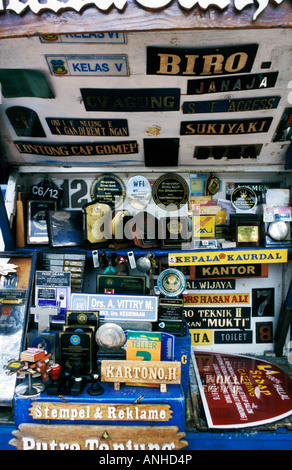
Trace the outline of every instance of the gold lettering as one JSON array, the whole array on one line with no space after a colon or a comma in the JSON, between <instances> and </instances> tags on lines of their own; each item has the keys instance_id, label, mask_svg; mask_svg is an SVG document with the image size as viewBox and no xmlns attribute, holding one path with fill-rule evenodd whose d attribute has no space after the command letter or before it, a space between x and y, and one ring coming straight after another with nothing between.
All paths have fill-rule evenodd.
<instances>
[{"instance_id":1,"label":"gold lettering","mask_svg":"<svg viewBox=\"0 0 292 470\"><path fill-rule=\"evenodd\" d=\"M179 65L178 65L181 61L180 57L176 55L172 54L168 55L169 54L157 54L160 58L160 69L156 72L159 74L170 74L174 75L179 73L180 69Z\"/></svg>"},{"instance_id":2,"label":"gold lettering","mask_svg":"<svg viewBox=\"0 0 292 470\"><path fill-rule=\"evenodd\" d=\"M186 69L183 73L183 74L190 75L196 75L196 73L194 70L196 59L200 56L196 55L187 55L185 56L187 59L187 64Z\"/></svg>"},{"instance_id":3,"label":"gold lettering","mask_svg":"<svg viewBox=\"0 0 292 470\"><path fill-rule=\"evenodd\" d=\"M204 62L204 66L201 75L210 75L212 74L211 69L213 69L213 74L218 74L223 73L222 68L223 66L224 56L220 54L216 54L214 55L209 55L203 56Z\"/></svg>"},{"instance_id":4,"label":"gold lettering","mask_svg":"<svg viewBox=\"0 0 292 470\"><path fill-rule=\"evenodd\" d=\"M229 56L226 61L225 66L225 71L231 73L235 73L239 71L245 67L248 57L247 53L242 52L238 52L240 53L235 53ZM236 63L237 61L237 65L235 65Z\"/></svg>"}]
</instances>

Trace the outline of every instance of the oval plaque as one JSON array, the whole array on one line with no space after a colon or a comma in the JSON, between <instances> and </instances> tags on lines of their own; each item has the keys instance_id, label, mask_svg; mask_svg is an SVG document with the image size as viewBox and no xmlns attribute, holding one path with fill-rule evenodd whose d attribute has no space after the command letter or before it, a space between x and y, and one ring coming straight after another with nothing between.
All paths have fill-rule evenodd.
<instances>
[{"instance_id":1,"label":"oval plaque","mask_svg":"<svg viewBox=\"0 0 292 470\"><path fill-rule=\"evenodd\" d=\"M184 292L186 285L186 281L185 277L182 272L177 269L170 268L164 270L158 277L157 282L157 286L159 290L164 296L169 297L174 297L178 296Z\"/></svg>"},{"instance_id":2,"label":"oval plaque","mask_svg":"<svg viewBox=\"0 0 292 470\"><path fill-rule=\"evenodd\" d=\"M122 179L115 175L101 175L95 179L91 186L90 193L91 198L93 201L97 201L101 203L108 204L111 208L118 207L124 202L126 194L126 189Z\"/></svg>"},{"instance_id":3,"label":"oval plaque","mask_svg":"<svg viewBox=\"0 0 292 470\"><path fill-rule=\"evenodd\" d=\"M252 189L247 186L239 186L232 192L231 197L231 202L234 208L237 210L242 212L251 210L256 206L257 202L257 198L256 194Z\"/></svg>"},{"instance_id":4,"label":"oval plaque","mask_svg":"<svg viewBox=\"0 0 292 470\"><path fill-rule=\"evenodd\" d=\"M129 180L127 187L127 198L129 203L134 209L141 210L145 208L149 203L152 197L151 186L149 182L145 177L140 175L136 175Z\"/></svg>"},{"instance_id":5,"label":"oval plaque","mask_svg":"<svg viewBox=\"0 0 292 470\"><path fill-rule=\"evenodd\" d=\"M158 205L163 209L170 211L174 211L180 208L188 202L189 194L189 188L187 182L180 175L174 174L164 174L158 178L155 182L153 186L153 196L154 202Z\"/></svg>"}]
</instances>

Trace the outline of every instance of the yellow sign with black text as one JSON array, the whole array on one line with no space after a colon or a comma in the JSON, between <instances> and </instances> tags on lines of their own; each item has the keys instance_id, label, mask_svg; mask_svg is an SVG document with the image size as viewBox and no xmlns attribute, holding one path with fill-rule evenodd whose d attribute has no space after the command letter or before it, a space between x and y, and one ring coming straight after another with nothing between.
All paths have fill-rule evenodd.
<instances>
[{"instance_id":1,"label":"yellow sign with black text","mask_svg":"<svg viewBox=\"0 0 292 470\"><path fill-rule=\"evenodd\" d=\"M286 263L288 258L287 249L276 249L271 250L267 249L260 249L256 250L243 250L221 251L191 252L187 253L172 253L168 255L168 262L169 266L191 266L195 265L198 266L211 265L234 264L246 264L251 263L255 264L270 263Z\"/></svg>"}]
</instances>

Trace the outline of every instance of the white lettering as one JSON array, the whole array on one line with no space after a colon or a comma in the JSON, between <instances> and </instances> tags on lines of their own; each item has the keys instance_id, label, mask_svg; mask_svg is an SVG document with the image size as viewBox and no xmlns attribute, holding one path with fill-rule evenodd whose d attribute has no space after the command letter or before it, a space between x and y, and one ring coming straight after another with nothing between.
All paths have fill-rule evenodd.
<instances>
[{"instance_id":1,"label":"white lettering","mask_svg":"<svg viewBox=\"0 0 292 470\"><path fill-rule=\"evenodd\" d=\"M66 10L71 9L80 12L84 7L94 4L99 10L106 11L115 6L118 10L122 11L126 5L127 0L68 0L65 4L60 0L47 0L45 3L38 0L29 0L25 1L17 0L9 0L6 9L13 11L18 14L21 14L28 8L37 15L40 11L47 10L53 11L56 13L65 8ZM204 10L214 5L222 9L226 8L230 4L231 0L178 0L179 5L183 8L189 10L197 5ZM234 0L234 7L241 12L247 5L258 3L259 7L254 14L253 19L254 21L259 16L268 5L269 0ZM171 2L171 0L137 0L137 3L143 7L148 8L152 10L156 10L167 7ZM4 1L0 0L0 11L5 10ZM279 5L285 0L272 0Z\"/></svg>"}]
</instances>

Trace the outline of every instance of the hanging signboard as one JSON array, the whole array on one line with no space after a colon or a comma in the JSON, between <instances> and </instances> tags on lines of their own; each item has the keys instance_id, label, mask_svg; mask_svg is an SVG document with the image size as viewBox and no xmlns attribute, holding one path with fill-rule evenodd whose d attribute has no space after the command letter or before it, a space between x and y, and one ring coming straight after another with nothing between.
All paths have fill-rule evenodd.
<instances>
[{"instance_id":1,"label":"hanging signboard","mask_svg":"<svg viewBox=\"0 0 292 470\"><path fill-rule=\"evenodd\" d=\"M292 414L292 379L276 366L256 358L226 354L193 351L192 358L201 396L208 425L211 428L241 428L260 425L282 419Z\"/></svg>"},{"instance_id":2,"label":"hanging signboard","mask_svg":"<svg viewBox=\"0 0 292 470\"><path fill-rule=\"evenodd\" d=\"M142 450L178 450L188 445L188 442L181 439L185 436L185 432L179 432L177 426L157 426L154 433L152 426L127 426L81 425L48 425L24 423L19 425L19 429L13 432L15 439L10 440L10 444L20 450L48 450L52 451L69 450L101 451ZM99 463L112 463L105 460L99 460Z\"/></svg>"},{"instance_id":3,"label":"hanging signboard","mask_svg":"<svg viewBox=\"0 0 292 470\"><path fill-rule=\"evenodd\" d=\"M46 58L50 73L54 76L128 76L129 74L128 64L126 55L103 55L93 56L87 55L79 56L47 55Z\"/></svg>"},{"instance_id":4,"label":"hanging signboard","mask_svg":"<svg viewBox=\"0 0 292 470\"><path fill-rule=\"evenodd\" d=\"M183 48L147 47L147 74L154 75L182 75L186 76L201 75L234 74L240 72L250 72L257 52L258 44L247 44L249 45L228 46L224 46L208 48Z\"/></svg>"}]
</instances>

